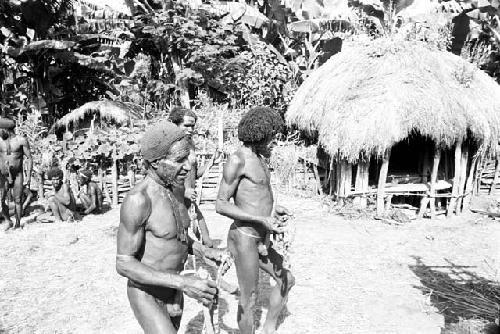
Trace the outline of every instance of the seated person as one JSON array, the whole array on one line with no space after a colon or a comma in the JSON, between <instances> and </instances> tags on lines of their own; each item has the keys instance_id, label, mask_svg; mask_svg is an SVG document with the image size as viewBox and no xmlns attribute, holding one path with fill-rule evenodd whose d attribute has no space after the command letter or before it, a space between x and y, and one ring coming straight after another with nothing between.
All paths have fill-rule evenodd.
<instances>
[{"instance_id":1,"label":"seated person","mask_svg":"<svg viewBox=\"0 0 500 334\"><path fill-rule=\"evenodd\" d=\"M74 219L75 203L74 197L68 182L63 182L63 171L57 167L54 167L49 170L46 177L51 181L55 192L48 197L48 205L56 222L63 221L71 221ZM47 217L44 217L40 220L53 220Z\"/></svg>"},{"instance_id":2,"label":"seated person","mask_svg":"<svg viewBox=\"0 0 500 334\"><path fill-rule=\"evenodd\" d=\"M86 215L92 213L96 214L102 212L103 195L101 190L97 183L91 180L92 176L92 172L87 170L79 171L78 179L78 183L80 187L80 191L78 195L79 202L78 205L78 209L82 214Z\"/></svg>"}]
</instances>

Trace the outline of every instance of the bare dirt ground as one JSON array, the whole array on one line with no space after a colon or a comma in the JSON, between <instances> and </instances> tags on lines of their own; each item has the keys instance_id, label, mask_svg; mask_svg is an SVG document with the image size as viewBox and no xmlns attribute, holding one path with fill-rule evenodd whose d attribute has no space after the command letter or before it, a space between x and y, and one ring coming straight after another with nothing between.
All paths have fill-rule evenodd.
<instances>
[{"instance_id":1,"label":"bare dirt ground","mask_svg":"<svg viewBox=\"0 0 500 334\"><path fill-rule=\"evenodd\" d=\"M462 275L474 273L479 278L498 281L500 277L500 222L472 215L446 220L429 220L415 221L403 226L393 226L370 220L349 221L328 213L317 200L279 196L280 203L295 211L297 232L293 248L292 263L297 282L291 293L288 306L278 333L296 334L311 333L440 333L449 314L437 307L429 294L423 294L421 279L425 272L436 270L454 274L457 280ZM21 231L0 232L0 333L142 333L128 305L125 288L126 281L115 273L115 241L119 215L117 208L103 215L87 217L82 222L71 224L29 224ZM237 300L224 293L221 301L222 333L238 333L236 322ZM180 333L200 333L202 318L202 308L188 298ZM213 237L220 239L224 247L229 221L215 213L212 205L203 205L203 209ZM261 293L257 312L259 320L266 315L266 294L272 283L266 275L261 275ZM227 276L227 281L236 283L235 271L231 269Z\"/></svg>"}]
</instances>

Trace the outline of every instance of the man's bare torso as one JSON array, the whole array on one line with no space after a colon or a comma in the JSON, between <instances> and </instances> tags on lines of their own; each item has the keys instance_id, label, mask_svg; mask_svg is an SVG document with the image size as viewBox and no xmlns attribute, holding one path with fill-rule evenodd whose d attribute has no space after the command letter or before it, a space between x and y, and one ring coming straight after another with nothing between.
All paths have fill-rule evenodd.
<instances>
[{"instance_id":1,"label":"man's bare torso","mask_svg":"<svg viewBox=\"0 0 500 334\"><path fill-rule=\"evenodd\" d=\"M0 139L0 161L3 163L0 163L0 171L2 175L7 176L9 171L8 172L7 166L11 167L11 171L15 173L19 173L22 169L23 163L23 146L25 142L25 138L18 136L14 136L6 140Z\"/></svg>"},{"instance_id":2,"label":"man's bare torso","mask_svg":"<svg viewBox=\"0 0 500 334\"><path fill-rule=\"evenodd\" d=\"M183 270L183 266L187 258L188 253L188 249L187 245L177 240L177 227L172 204L168 196L167 190L162 187L147 177L146 180L135 187L130 193L130 195L139 194L146 197L151 202L151 212L144 224L145 238L144 246L139 259L142 263L161 271L172 271L179 272ZM189 220L186 209L180 206L183 223L185 227L189 226ZM183 199L177 196L178 200L182 201Z\"/></svg>"},{"instance_id":3,"label":"man's bare torso","mask_svg":"<svg viewBox=\"0 0 500 334\"><path fill-rule=\"evenodd\" d=\"M270 182L270 173L267 165L263 158L259 157L248 148L243 148L234 153L244 162L243 176L240 180L237 191L234 196L234 203L241 209L250 214L261 216L270 216L272 212L274 199ZM262 227L258 227L253 223L241 221L235 221L235 224L243 231L254 235L259 234L262 238L266 232Z\"/></svg>"}]
</instances>

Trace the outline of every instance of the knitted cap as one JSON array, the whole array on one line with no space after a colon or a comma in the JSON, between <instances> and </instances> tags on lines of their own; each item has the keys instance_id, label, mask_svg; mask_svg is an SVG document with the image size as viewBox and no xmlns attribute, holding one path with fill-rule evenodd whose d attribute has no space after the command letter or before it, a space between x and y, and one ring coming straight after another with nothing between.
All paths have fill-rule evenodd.
<instances>
[{"instance_id":1,"label":"knitted cap","mask_svg":"<svg viewBox=\"0 0 500 334\"><path fill-rule=\"evenodd\" d=\"M140 142L140 146L142 155L145 161L154 161L165 157L168 153L172 145L177 141L182 139L186 136L185 132L174 124L167 120L165 120L151 126L146 129L145 133Z\"/></svg>"}]
</instances>

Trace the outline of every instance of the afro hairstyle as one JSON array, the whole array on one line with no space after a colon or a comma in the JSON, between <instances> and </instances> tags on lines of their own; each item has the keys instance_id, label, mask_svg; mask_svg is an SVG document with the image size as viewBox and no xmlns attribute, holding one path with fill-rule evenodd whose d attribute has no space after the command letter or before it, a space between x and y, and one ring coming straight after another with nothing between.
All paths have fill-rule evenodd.
<instances>
[{"instance_id":1,"label":"afro hairstyle","mask_svg":"<svg viewBox=\"0 0 500 334\"><path fill-rule=\"evenodd\" d=\"M281 116L274 110L268 107L255 107L251 109L243 116L238 125L238 136L239 140L246 144L256 144L264 142L270 139L277 134L282 132L284 128L284 122Z\"/></svg>"},{"instance_id":2,"label":"afro hairstyle","mask_svg":"<svg viewBox=\"0 0 500 334\"><path fill-rule=\"evenodd\" d=\"M194 117L195 121L198 119L195 113L189 109L177 106L171 109L168 119L168 120L178 126L179 125L184 121L184 116Z\"/></svg>"},{"instance_id":3,"label":"afro hairstyle","mask_svg":"<svg viewBox=\"0 0 500 334\"><path fill-rule=\"evenodd\" d=\"M64 175L63 171L60 168L56 167L52 167L47 173L47 177L48 179L52 179L56 177L62 179Z\"/></svg>"}]
</instances>

